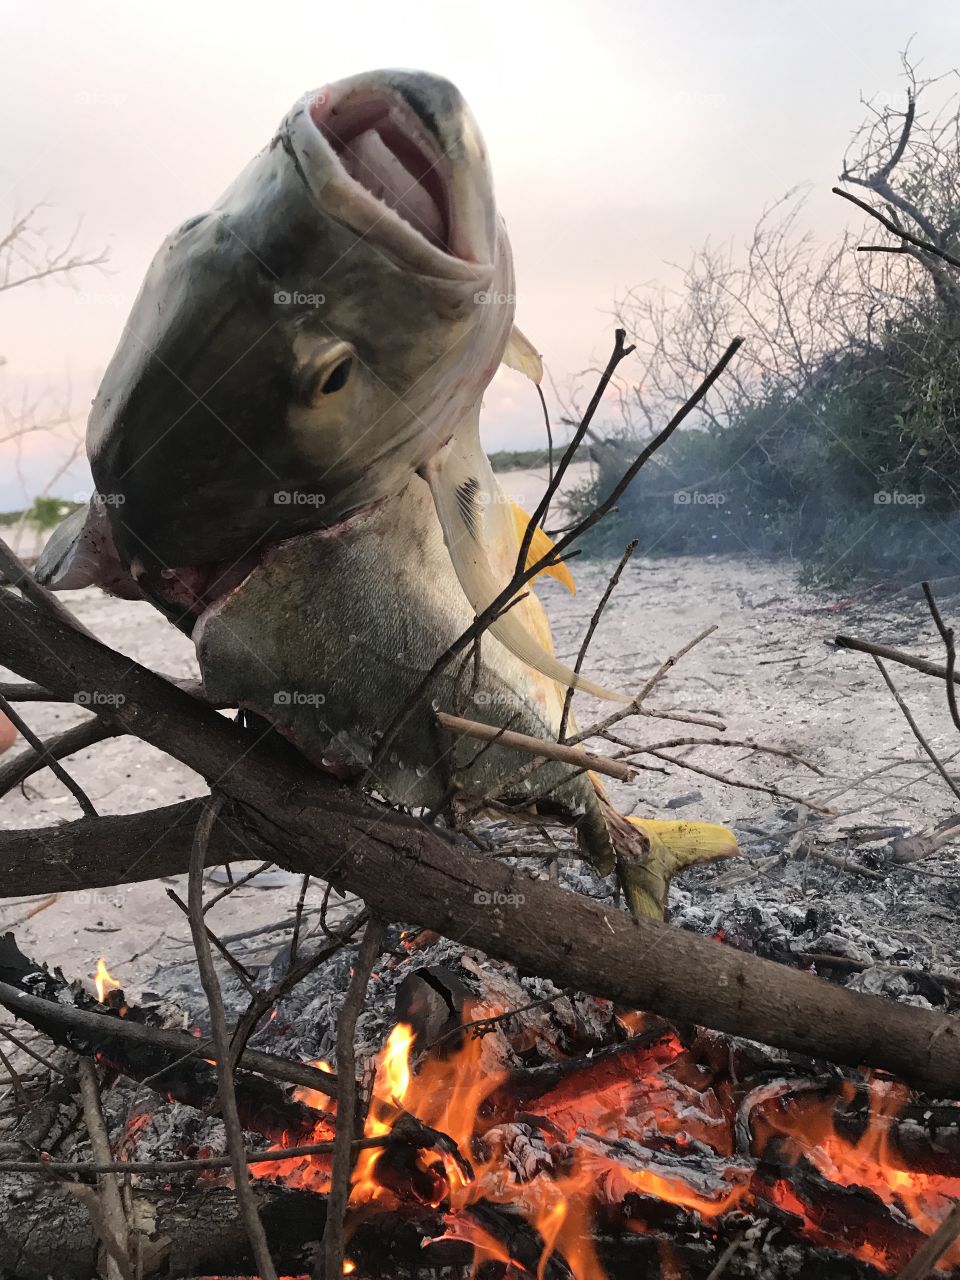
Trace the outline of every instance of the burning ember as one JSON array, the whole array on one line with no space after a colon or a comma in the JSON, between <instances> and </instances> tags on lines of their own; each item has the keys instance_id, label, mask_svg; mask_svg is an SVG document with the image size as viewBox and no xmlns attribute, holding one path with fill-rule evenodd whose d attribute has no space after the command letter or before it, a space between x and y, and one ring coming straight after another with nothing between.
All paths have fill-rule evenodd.
<instances>
[{"instance_id":1,"label":"burning ember","mask_svg":"<svg viewBox=\"0 0 960 1280\"><path fill-rule=\"evenodd\" d=\"M765 1085L739 1096L729 1066L710 1068L710 1043L687 1046L673 1030L648 1026L643 1014L629 1014L620 1021L632 1038L589 1057L520 1073L506 1065L512 1058L502 1024L480 1036L467 1032L418 1053L414 1027L396 1024L379 1055L364 1136L387 1136L404 1111L451 1138L473 1167L472 1178L443 1150L415 1152L401 1144L361 1150L354 1172L350 1204L354 1226L372 1213L427 1205L442 1215L443 1232L426 1243L457 1240L473 1246L473 1275L486 1263L499 1262L506 1276L547 1275L551 1258L562 1257L573 1280L599 1280L606 1275L594 1241L613 1232L661 1233L669 1221L696 1233L713 1230L726 1215L777 1216L796 1234L855 1257L888 1274L896 1272L960 1199L960 1176L912 1169L892 1137L910 1099L906 1090L874 1077L859 1086L832 1083L826 1093ZM475 1212L482 1205L507 1208L535 1230L542 1244L535 1272L516 1261ZM299 1162L254 1166L258 1177L279 1178L290 1186L323 1193L329 1189L329 1158L308 1156ZM320 1112L311 1142L334 1137L330 1099L301 1088L296 1096ZM837 1117L859 1097L866 1107L862 1132L844 1133ZM463 1016L489 1018L503 1011L484 1006ZM944 1258L939 1273L960 1261L956 1245ZM842 1213L835 1201L846 1192Z\"/></svg>"}]
</instances>

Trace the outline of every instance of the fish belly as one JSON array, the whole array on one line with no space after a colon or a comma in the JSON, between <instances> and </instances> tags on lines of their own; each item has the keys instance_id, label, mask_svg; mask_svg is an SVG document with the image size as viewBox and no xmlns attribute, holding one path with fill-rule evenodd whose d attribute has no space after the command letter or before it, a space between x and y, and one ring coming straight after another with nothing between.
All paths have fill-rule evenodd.
<instances>
[{"instance_id":1,"label":"fish belly","mask_svg":"<svg viewBox=\"0 0 960 1280\"><path fill-rule=\"evenodd\" d=\"M367 768L383 733L438 658L473 620L473 614L456 577L427 485L416 476L400 495L338 529L294 538L272 550L244 582L203 618L195 636L205 686L211 699L234 700L266 717L317 766L345 775ZM374 787L393 803L432 809L446 801L455 787L460 800L478 799L505 784L531 757L495 744L483 750L477 740L454 737L437 726L436 713L442 711L539 737L556 738L564 691L523 663L487 633L482 637L478 664L469 650L453 660L407 719L384 760L377 765ZM531 776L514 782L497 798L518 806L540 797L538 810L595 821L598 802L590 779L562 764L548 763ZM547 626L541 605L532 595L518 605L530 625Z\"/></svg>"}]
</instances>

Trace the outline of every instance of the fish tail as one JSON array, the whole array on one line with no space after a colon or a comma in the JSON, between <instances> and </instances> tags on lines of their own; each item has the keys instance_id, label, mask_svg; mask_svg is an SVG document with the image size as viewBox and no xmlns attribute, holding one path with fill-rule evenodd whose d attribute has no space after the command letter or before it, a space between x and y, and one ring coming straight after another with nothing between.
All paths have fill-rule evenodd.
<instances>
[{"instance_id":1,"label":"fish tail","mask_svg":"<svg viewBox=\"0 0 960 1280\"><path fill-rule=\"evenodd\" d=\"M684 820L664 820L625 816L614 808L598 787L598 810L587 824L580 827L581 844L599 874L608 874L615 868L631 913L636 917L665 918L671 879L677 872L695 864L738 855L741 851L734 833L721 824Z\"/></svg>"}]
</instances>

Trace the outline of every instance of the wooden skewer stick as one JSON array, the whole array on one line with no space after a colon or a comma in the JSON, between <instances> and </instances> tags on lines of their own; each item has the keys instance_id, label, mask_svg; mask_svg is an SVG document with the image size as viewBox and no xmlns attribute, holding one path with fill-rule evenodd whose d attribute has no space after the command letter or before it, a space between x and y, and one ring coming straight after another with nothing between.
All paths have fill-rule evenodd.
<instances>
[{"instance_id":1,"label":"wooden skewer stick","mask_svg":"<svg viewBox=\"0 0 960 1280\"><path fill-rule=\"evenodd\" d=\"M500 745L534 755L570 764L628 782L636 776L636 770L630 766L614 759L596 754L579 747L565 745L490 725L439 712L436 717L439 724L445 730L485 742L495 741Z\"/></svg>"}]
</instances>

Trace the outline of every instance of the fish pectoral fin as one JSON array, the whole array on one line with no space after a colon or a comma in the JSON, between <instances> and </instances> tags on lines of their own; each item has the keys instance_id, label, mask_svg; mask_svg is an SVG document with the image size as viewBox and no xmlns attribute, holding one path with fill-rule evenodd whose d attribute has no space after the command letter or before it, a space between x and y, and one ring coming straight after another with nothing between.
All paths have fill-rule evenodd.
<instances>
[{"instance_id":1,"label":"fish pectoral fin","mask_svg":"<svg viewBox=\"0 0 960 1280\"><path fill-rule=\"evenodd\" d=\"M475 613L482 614L507 584L510 572L500 580L490 563L490 532L500 529L504 546L499 549L507 557L516 556L515 526L506 505L509 501L497 482L479 440L476 424L467 440L453 438L422 472L430 487L444 539L462 589ZM598 684L578 674L547 652L524 624L514 605L501 612L488 628L503 646L534 669L563 686L587 692L598 698L628 704L630 697Z\"/></svg>"},{"instance_id":2,"label":"fish pectoral fin","mask_svg":"<svg viewBox=\"0 0 960 1280\"><path fill-rule=\"evenodd\" d=\"M502 359L502 363L526 376L538 386L542 380L543 368L540 355L528 338L514 325L511 331Z\"/></svg>"},{"instance_id":3,"label":"fish pectoral fin","mask_svg":"<svg viewBox=\"0 0 960 1280\"><path fill-rule=\"evenodd\" d=\"M553 551L553 543L546 533L539 526L535 527L526 560L526 569ZM548 575L555 578L572 594L576 594L576 587L572 576L566 564L560 562L542 569L536 576ZM511 502L511 506L517 533L517 547L518 551L531 520L530 516L516 502Z\"/></svg>"}]
</instances>

